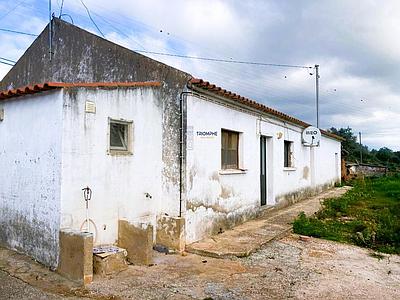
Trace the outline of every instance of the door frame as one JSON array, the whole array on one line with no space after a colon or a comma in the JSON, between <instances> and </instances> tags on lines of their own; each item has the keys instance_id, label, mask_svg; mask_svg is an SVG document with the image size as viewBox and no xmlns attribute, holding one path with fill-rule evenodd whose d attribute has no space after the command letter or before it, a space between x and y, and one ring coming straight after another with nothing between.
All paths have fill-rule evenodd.
<instances>
[{"instance_id":1,"label":"door frame","mask_svg":"<svg viewBox=\"0 0 400 300\"><path fill-rule=\"evenodd\" d=\"M268 193L268 180L267 163L268 159L267 152L267 136L261 135L260 138L260 205L263 206L267 205Z\"/></svg>"}]
</instances>

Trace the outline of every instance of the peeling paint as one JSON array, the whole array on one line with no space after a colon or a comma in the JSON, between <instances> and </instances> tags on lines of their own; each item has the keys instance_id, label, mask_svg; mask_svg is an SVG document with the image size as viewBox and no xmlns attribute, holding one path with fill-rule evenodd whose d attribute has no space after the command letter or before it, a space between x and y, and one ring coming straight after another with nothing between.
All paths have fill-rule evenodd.
<instances>
[{"instance_id":1,"label":"peeling paint","mask_svg":"<svg viewBox=\"0 0 400 300\"><path fill-rule=\"evenodd\" d=\"M271 137L267 139L267 155L266 159L267 175L267 205L279 207L291 204L330 186L335 179L335 153L340 153L340 143L323 137L320 146L315 151L315 173L317 186L313 188L310 177L310 148L304 147L301 141L301 129L294 126L281 125L265 122L258 129L255 125L259 120L257 116L234 109L230 109L225 105L220 105L218 99L214 98L206 100L192 94L188 99L188 119L194 131L209 130L220 133L222 129L240 132L239 143L239 166L241 170L221 170L221 138L203 139L193 137L193 150L187 152L187 159L188 183L186 212L187 230L187 243L194 242L209 235L214 234L253 218L263 213L264 209L261 205L260 194L260 133ZM285 132L286 138L293 141L294 166L290 168L284 168L284 141L275 137L274 132Z\"/></svg>"},{"instance_id":2,"label":"peeling paint","mask_svg":"<svg viewBox=\"0 0 400 300\"><path fill-rule=\"evenodd\" d=\"M303 179L307 180L309 176L309 168L308 166L304 166L303 171Z\"/></svg>"},{"instance_id":3,"label":"peeling paint","mask_svg":"<svg viewBox=\"0 0 400 300\"><path fill-rule=\"evenodd\" d=\"M58 263L60 212L61 151L61 121L62 91L52 91L36 95L24 96L31 98L26 101L14 100L4 101L3 105L7 110L7 118L0 127L0 169L8 172L0 172L0 244L29 255L45 265L55 268Z\"/></svg>"}]
</instances>

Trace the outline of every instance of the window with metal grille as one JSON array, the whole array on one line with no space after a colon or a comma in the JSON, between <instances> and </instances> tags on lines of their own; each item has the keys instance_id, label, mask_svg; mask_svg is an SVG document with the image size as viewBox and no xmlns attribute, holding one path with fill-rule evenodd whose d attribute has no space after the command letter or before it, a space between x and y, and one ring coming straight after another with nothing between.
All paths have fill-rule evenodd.
<instances>
[{"instance_id":1,"label":"window with metal grille","mask_svg":"<svg viewBox=\"0 0 400 300\"><path fill-rule=\"evenodd\" d=\"M292 160L292 146L293 142L284 140L284 167L293 167Z\"/></svg>"},{"instance_id":2,"label":"window with metal grille","mask_svg":"<svg viewBox=\"0 0 400 300\"><path fill-rule=\"evenodd\" d=\"M132 121L126 121L109 119L109 150L111 154L131 154L131 141Z\"/></svg>"},{"instance_id":3,"label":"window with metal grille","mask_svg":"<svg viewBox=\"0 0 400 300\"><path fill-rule=\"evenodd\" d=\"M221 139L221 159L222 169L239 169L239 152L238 154L239 146L239 133L237 132L226 130L222 130Z\"/></svg>"}]
</instances>

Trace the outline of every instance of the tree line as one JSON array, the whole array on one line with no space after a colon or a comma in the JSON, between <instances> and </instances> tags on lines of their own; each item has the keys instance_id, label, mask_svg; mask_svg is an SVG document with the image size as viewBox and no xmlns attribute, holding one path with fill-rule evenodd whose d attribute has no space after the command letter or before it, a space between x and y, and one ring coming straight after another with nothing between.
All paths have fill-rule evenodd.
<instances>
[{"instance_id":1,"label":"tree line","mask_svg":"<svg viewBox=\"0 0 400 300\"><path fill-rule=\"evenodd\" d=\"M374 149L369 149L368 146L364 145L361 146L357 141L357 135L353 133L352 129L350 127L338 129L332 126L328 131L341 137L345 139L342 143L342 147L345 151L344 155L347 162L361 163L361 152L362 154L362 163L385 166L389 168L389 170L396 170L400 169L400 151L394 151L387 147L383 147L378 150Z\"/></svg>"}]
</instances>

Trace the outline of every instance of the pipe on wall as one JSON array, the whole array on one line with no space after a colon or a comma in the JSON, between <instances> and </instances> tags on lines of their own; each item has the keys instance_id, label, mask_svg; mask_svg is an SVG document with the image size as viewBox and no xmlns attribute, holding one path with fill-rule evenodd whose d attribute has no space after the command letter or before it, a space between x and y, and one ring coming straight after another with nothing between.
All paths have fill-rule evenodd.
<instances>
[{"instance_id":1,"label":"pipe on wall","mask_svg":"<svg viewBox=\"0 0 400 300\"><path fill-rule=\"evenodd\" d=\"M180 175L179 186L180 184L179 191L179 217L182 217L182 209L183 195L184 191L183 190L184 186L183 181L183 173L184 161L185 157L184 157L186 149L184 149L185 139L186 129L186 125L184 116L186 115L185 102L186 99L188 94L192 94L192 92L184 91L180 93L180 138L179 153L180 157L179 170Z\"/></svg>"}]
</instances>

